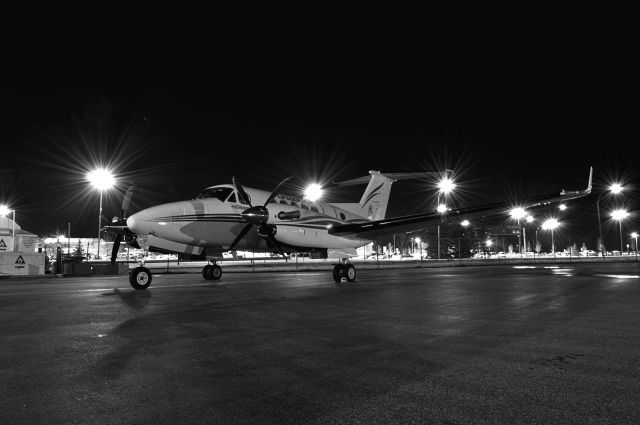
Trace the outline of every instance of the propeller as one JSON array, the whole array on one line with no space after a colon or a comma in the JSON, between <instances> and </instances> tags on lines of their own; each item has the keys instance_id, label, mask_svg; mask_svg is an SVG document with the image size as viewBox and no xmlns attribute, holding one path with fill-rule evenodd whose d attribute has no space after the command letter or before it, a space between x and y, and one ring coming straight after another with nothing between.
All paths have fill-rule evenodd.
<instances>
[{"instance_id":1,"label":"propeller","mask_svg":"<svg viewBox=\"0 0 640 425\"><path fill-rule=\"evenodd\" d=\"M240 214L247 223L234 240L228 250L232 250L249 231L254 225L258 227L258 234L266 238L272 246L276 248L283 257L285 257L284 252L277 242L274 236L275 232L275 226L268 224L269 212L266 207L273 199L277 194L278 189L285 183L293 177L291 176L286 178L279 183L273 190L263 205L253 206L248 195L240 183L238 178L233 175L232 182L238 194L239 202L251 206Z\"/></svg>"},{"instance_id":2,"label":"propeller","mask_svg":"<svg viewBox=\"0 0 640 425\"><path fill-rule=\"evenodd\" d=\"M123 198L121 209L121 213L120 217L115 217L112 221L114 225L119 226L126 226L126 219L128 210L131 203L131 200L136 188L135 185L131 185L127 190ZM123 238L123 233L116 233L113 245L111 256L111 264L115 264L120 245Z\"/></svg>"}]
</instances>

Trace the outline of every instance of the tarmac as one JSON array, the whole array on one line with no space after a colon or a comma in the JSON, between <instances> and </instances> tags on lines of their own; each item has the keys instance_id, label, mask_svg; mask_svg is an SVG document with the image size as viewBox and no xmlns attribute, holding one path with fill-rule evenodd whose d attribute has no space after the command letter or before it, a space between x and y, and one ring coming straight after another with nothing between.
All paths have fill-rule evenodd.
<instances>
[{"instance_id":1,"label":"tarmac","mask_svg":"<svg viewBox=\"0 0 640 425\"><path fill-rule=\"evenodd\" d=\"M636 261L552 264L501 264L459 267L405 267L401 269L371 269L361 265L356 283L335 286L327 270L278 273L229 271L219 282L204 281L195 267L192 273L156 273L150 288L141 292L130 288L126 275L0 279L0 323L0 424L392 424L532 424L640 424L640 332L640 269Z\"/></svg>"}]
</instances>

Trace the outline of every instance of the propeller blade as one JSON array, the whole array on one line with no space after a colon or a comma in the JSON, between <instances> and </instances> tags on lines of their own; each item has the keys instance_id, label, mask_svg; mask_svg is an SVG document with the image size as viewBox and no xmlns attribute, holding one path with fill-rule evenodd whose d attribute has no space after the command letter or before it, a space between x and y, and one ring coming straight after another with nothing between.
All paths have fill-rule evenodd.
<instances>
[{"instance_id":1,"label":"propeller blade","mask_svg":"<svg viewBox=\"0 0 640 425\"><path fill-rule=\"evenodd\" d=\"M115 264L120 245L120 243L122 239L122 235L120 234L116 234L113 244L113 246L111 256L111 264Z\"/></svg>"},{"instance_id":2,"label":"propeller blade","mask_svg":"<svg viewBox=\"0 0 640 425\"><path fill-rule=\"evenodd\" d=\"M248 232L253 225L253 224L249 222L241 231L236 237L232 243L229 248L229 250L232 250L237 244Z\"/></svg>"},{"instance_id":3,"label":"propeller blade","mask_svg":"<svg viewBox=\"0 0 640 425\"><path fill-rule=\"evenodd\" d=\"M127 216L127 212L129 208L131 201L133 195L136 189L136 185L131 185L127 190L123 198L121 210L122 210L122 213L121 218L123 218Z\"/></svg>"},{"instance_id":4,"label":"propeller blade","mask_svg":"<svg viewBox=\"0 0 640 425\"><path fill-rule=\"evenodd\" d=\"M233 184L238 194L238 200L240 203L247 204L251 206L250 198L244 190L237 177L233 175L232 180Z\"/></svg>"},{"instance_id":5,"label":"propeller blade","mask_svg":"<svg viewBox=\"0 0 640 425\"><path fill-rule=\"evenodd\" d=\"M275 187L270 195L265 202L264 205L265 206L273 200L273 199L277 194L277 190L285 183L289 180L293 178L293 176L289 176L283 180Z\"/></svg>"},{"instance_id":6,"label":"propeller blade","mask_svg":"<svg viewBox=\"0 0 640 425\"><path fill-rule=\"evenodd\" d=\"M285 259L287 258L285 254L278 243L277 242L273 235L274 234L268 233L267 236L268 240L276 247L279 252Z\"/></svg>"}]
</instances>

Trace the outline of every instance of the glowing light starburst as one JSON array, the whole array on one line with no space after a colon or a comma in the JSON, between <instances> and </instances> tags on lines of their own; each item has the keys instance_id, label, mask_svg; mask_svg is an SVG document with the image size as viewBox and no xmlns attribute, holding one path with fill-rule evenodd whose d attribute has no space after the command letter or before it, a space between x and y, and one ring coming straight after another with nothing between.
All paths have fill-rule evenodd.
<instances>
[{"instance_id":1,"label":"glowing light starburst","mask_svg":"<svg viewBox=\"0 0 640 425\"><path fill-rule=\"evenodd\" d=\"M87 179L93 187L101 191L107 190L114 186L116 182L113 174L109 169L100 168L89 172L86 176Z\"/></svg>"},{"instance_id":2,"label":"glowing light starburst","mask_svg":"<svg viewBox=\"0 0 640 425\"><path fill-rule=\"evenodd\" d=\"M315 183L314 183L307 186L304 192L304 198L312 202L317 200L321 198L324 192L322 188L319 184Z\"/></svg>"}]
</instances>

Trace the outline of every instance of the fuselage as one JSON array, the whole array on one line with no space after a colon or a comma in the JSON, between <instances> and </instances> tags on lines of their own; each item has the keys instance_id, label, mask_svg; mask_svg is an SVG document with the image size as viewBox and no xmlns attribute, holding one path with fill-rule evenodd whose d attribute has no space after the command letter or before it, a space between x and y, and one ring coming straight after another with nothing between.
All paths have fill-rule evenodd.
<instances>
[{"instance_id":1,"label":"fuselage","mask_svg":"<svg viewBox=\"0 0 640 425\"><path fill-rule=\"evenodd\" d=\"M251 206L241 201L233 185L218 185L206 189L194 199L155 206L136 213L127 219L127 227L136 234L144 236L150 235L176 243L225 251L229 248L237 236L248 223L241 214ZM278 194L266 207L269 213L267 223L275 226L274 238L281 244L295 250L303 251L307 249L356 248L370 242L369 240L354 239L332 235L328 231L334 225L369 221L367 219L327 203L308 201L286 195ZM264 238L258 234L256 225L236 244L234 250L265 251L271 250ZM270 192L249 188L243 188L249 196L252 205L262 205L269 196Z\"/></svg>"}]
</instances>

